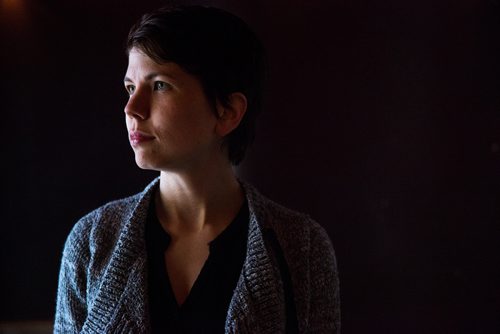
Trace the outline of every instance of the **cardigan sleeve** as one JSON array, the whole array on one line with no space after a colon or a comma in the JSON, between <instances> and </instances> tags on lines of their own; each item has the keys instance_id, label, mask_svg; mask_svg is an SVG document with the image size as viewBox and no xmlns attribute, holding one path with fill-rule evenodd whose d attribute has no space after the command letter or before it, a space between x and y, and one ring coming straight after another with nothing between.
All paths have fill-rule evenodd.
<instances>
[{"instance_id":1,"label":"cardigan sleeve","mask_svg":"<svg viewBox=\"0 0 500 334\"><path fill-rule=\"evenodd\" d=\"M64 247L59 276L56 310L54 328L54 333L79 333L87 316L87 295L86 290L87 282L87 270L89 259L88 243L85 237L88 233L83 222L82 220L74 226L67 239Z\"/></svg>"},{"instance_id":2,"label":"cardigan sleeve","mask_svg":"<svg viewBox=\"0 0 500 334\"><path fill-rule=\"evenodd\" d=\"M339 282L337 266L334 250L328 235L324 229L318 224L313 224L311 228L310 243L310 283L311 301L309 319L309 333L340 333L340 305Z\"/></svg>"}]
</instances>

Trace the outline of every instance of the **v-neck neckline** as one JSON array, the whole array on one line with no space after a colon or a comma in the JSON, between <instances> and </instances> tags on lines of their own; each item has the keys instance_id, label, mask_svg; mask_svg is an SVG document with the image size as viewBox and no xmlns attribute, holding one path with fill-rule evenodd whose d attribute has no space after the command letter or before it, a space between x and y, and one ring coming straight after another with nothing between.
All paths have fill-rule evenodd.
<instances>
[{"instance_id":1,"label":"v-neck neckline","mask_svg":"<svg viewBox=\"0 0 500 334\"><path fill-rule=\"evenodd\" d=\"M245 201L233 221L215 238L209 244L209 254L185 299L183 303L179 303L175 295L164 258L165 252L169 245L171 238L158 221L153 207L151 207L146 224L146 245L148 249L150 284L150 296L153 307L151 311L159 322L158 326L170 326L167 328L191 328L189 322L198 320L199 326L207 325L213 327L217 323L224 327L225 321L231 300L243 267L246 256L250 220L249 213L249 203ZM210 318L213 313L218 320L214 322Z\"/></svg>"},{"instance_id":2,"label":"v-neck neckline","mask_svg":"<svg viewBox=\"0 0 500 334\"><path fill-rule=\"evenodd\" d=\"M220 252L231 248L235 243L234 237L241 234L242 228L248 229L248 203L245 201L230 224L217 235L213 240L208 243L209 253L201 268L199 273L194 281L192 286L182 304L177 300L168 271L166 263L162 266L162 276L166 281L169 297L175 305L178 311L188 308L194 295L195 297L201 293L207 280L208 271L210 271L210 263L217 260L214 255L220 256ZM155 233L161 233L161 248L164 255L170 244L171 238L167 231L162 227L156 215L152 214L153 222ZM152 201L151 213L155 212L154 201ZM246 219L246 224L242 221Z\"/></svg>"}]
</instances>

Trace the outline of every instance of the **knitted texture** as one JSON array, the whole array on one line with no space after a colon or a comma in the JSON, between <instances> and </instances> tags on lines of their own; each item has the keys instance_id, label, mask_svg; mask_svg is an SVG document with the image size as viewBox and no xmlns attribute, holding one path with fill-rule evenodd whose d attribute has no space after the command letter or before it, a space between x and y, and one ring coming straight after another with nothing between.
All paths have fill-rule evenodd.
<instances>
[{"instance_id":1,"label":"knitted texture","mask_svg":"<svg viewBox=\"0 0 500 334\"><path fill-rule=\"evenodd\" d=\"M272 230L276 236L289 269L298 324L298 333L340 333L340 306L338 272L334 253L329 237L321 226L307 216L282 207L261 195L249 184L241 182L249 205L250 218L246 258L228 310L225 333L285 333L286 319L284 289L276 256L265 235L265 230ZM159 183L157 178L142 192L134 196L109 203L80 219L71 231L64 248L60 271L54 333L149 333L147 285L147 269L144 230L150 200Z\"/></svg>"}]
</instances>

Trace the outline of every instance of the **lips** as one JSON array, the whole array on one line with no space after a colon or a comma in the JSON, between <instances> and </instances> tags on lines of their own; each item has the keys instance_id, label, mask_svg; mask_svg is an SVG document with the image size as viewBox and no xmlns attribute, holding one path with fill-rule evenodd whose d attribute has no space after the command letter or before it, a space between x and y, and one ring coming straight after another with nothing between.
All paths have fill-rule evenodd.
<instances>
[{"instance_id":1,"label":"lips","mask_svg":"<svg viewBox=\"0 0 500 334\"><path fill-rule=\"evenodd\" d=\"M145 142L146 142L150 141L154 139L154 137L150 135L140 131L131 131L129 134L129 139L132 146L137 146Z\"/></svg>"}]
</instances>

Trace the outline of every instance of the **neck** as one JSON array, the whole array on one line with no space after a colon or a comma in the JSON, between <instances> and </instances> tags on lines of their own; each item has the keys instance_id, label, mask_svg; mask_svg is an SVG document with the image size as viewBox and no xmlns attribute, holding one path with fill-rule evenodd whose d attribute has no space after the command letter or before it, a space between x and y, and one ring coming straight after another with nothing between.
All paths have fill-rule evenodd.
<instances>
[{"instance_id":1,"label":"neck","mask_svg":"<svg viewBox=\"0 0 500 334\"><path fill-rule=\"evenodd\" d=\"M227 164L226 166L211 169L208 167L196 173L178 173L162 171L160 177L160 184L156 199L157 215L162 225L172 233L197 232L201 231L207 227L212 228L230 223L240 209L244 199L244 194L231 166Z\"/></svg>"}]
</instances>

